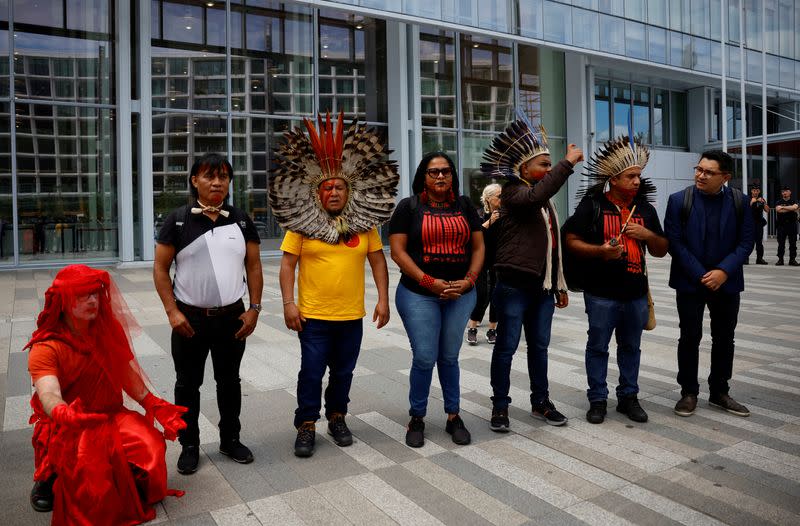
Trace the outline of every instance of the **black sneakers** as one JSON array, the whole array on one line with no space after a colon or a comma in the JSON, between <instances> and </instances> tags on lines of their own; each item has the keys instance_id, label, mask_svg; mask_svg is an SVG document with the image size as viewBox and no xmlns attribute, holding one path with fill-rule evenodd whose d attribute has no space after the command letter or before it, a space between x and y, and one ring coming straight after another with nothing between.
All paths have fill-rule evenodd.
<instances>
[{"instance_id":1,"label":"black sneakers","mask_svg":"<svg viewBox=\"0 0 800 526\"><path fill-rule=\"evenodd\" d=\"M627 415L629 419L636 422L643 423L648 421L648 416L644 409L641 406L636 395L634 395L618 399L616 410L618 412Z\"/></svg>"},{"instance_id":2,"label":"black sneakers","mask_svg":"<svg viewBox=\"0 0 800 526\"><path fill-rule=\"evenodd\" d=\"M492 414L489 427L492 431L505 433L509 431L510 425L507 408L503 409L494 408L492 411Z\"/></svg>"},{"instance_id":3,"label":"black sneakers","mask_svg":"<svg viewBox=\"0 0 800 526\"><path fill-rule=\"evenodd\" d=\"M779 259L775 264L777 266L782 266L784 265L784 261L783 259Z\"/></svg>"},{"instance_id":4,"label":"black sneakers","mask_svg":"<svg viewBox=\"0 0 800 526\"><path fill-rule=\"evenodd\" d=\"M490 344L495 344L497 332L496 329L488 329L486 334L487 342Z\"/></svg>"},{"instance_id":5,"label":"black sneakers","mask_svg":"<svg viewBox=\"0 0 800 526\"><path fill-rule=\"evenodd\" d=\"M452 419L447 420L445 429L448 434L450 434L454 443L460 445L468 445L471 441L471 436L469 432L466 428L463 421L458 414Z\"/></svg>"},{"instance_id":6,"label":"black sneakers","mask_svg":"<svg viewBox=\"0 0 800 526\"><path fill-rule=\"evenodd\" d=\"M532 416L544 421L549 425L556 426L566 425L568 418L556 410L554 404L549 399L537 404L532 404Z\"/></svg>"},{"instance_id":7,"label":"black sneakers","mask_svg":"<svg viewBox=\"0 0 800 526\"><path fill-rule=\"evenodd\" d=\"M55 478L55 474L45 481L35 481L30 494L30 502L33 509L38 512L48 512L52 511L54 498L53 491L53 485Z\"/></svg>"},{"instance_id":8,"label":"black sneakers","mask_svg":"<svg viewBox=\"0 0 800 526\"><path fill-rule=\"evenodd\" d=\"M219 452L229 457L237 463L246 464L253 462L254 458L249 448L244 445L237 439L234 439L220 444L219 448Z\"/></svg>"},{"instance_id":9,"label":"black sneakers","mask_svg":"<svg viewBox=\"0 0 800 526\"><path fill-rule=\"evenodd\" d=\"M406 444L410 447L417 448L424 446L424 429L425 427L423 417L418 417L414 416L409 422L405 439Z\"/></svg>"},{"instance_id":10,"label":"black sneakers","mask_svg":"<svg viewBox=\"0 0 800 526\"><path fill-rule=\"evenodd\" d=\"M590 407L586 414L586 419L589 423L596 424L600 424L604 422L605 417L607 413L607 401L605 400L596 401L590 402Z\"/></svg>"},{"instance_id":11,"label":"black sneakers","mask_svg":"<svg viewBox=\"0 0 800 526\"><path fill-rule=\"evenodd\" d=\"M300 457L308 457L313 456L315 444L315 423L312 421L306 421L301 424L297 431L297 435L294 447L294 455Z\"/></svg>"},{"instance_id":12,"label":"black sneakers","mask_svg":"<svg viewBox=\"0 0 800 526\"><path fill-rule=\"evenodd\" d=\"M467 333L467 341L469 345L474 346L478 344L477 337L477 328L468 328Z\"/></svg>"},{"instance_id":13,"label":"black sneakers","mask_svg":"<svg viewBox=\"0 0 800 526\"><path fill-rule=\"evenodd\" d=\"M195 445L183 445L177 464L177 469L179 473L186 475L196 472L198 468L199 458L199 446Z\"/></svg>"},{"instance_id":14,"label":"black sneakers","mask_svg":"<svg viewBox=\"0 0 800 526\"><path fill-rule=\"evenodd\" d=\"M795 259L790 259L789 264L787 265L792 266L800 266L800 263Z\"/></svg>"},{"instance_id":15,"label":"black sneakers","mask_svg":"<svg viewBox=\"0 0 800 526\"><path fill-rule=\"evenodd\" d=\"M726 411L737 416L746 417L750 416L750 411L743 405L737 402L727 394L721 394L719 395L710 395L709 400L709 404L725 410Z\"/></svg>"},{"instance_id":16,"label":"black sneakers","mask_svg":"<svg viewBox=\"0 0 800 526\"><path fill-rule=\"evenodd\" d=\"M353 441L352 434L345 421L345 415L341 413L332 413L328 419L328 433L333 439L337 446L344 447L352 445Z\"/></svg>"},{"instance_id":17,"label":"black sneakers","mask_svg":"<svg viewBox=\"0 0 800 526\"><path fill-rule=\"evenodd\" d=\"M767 265L768 263L766 260L762 259L757 259L756 262L756 264L761 265Z\"/></svg>"}]
</instances>

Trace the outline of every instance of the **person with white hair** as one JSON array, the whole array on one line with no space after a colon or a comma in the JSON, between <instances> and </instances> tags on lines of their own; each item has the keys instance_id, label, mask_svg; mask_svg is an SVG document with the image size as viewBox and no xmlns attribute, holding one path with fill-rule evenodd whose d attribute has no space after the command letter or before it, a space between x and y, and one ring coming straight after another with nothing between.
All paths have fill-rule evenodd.
<instances>
[{"instance_id":1,"label":"person with white hair","mask_svg":"<svg viewBox=\"0 0 800 526\"><path fill-rule=\"evenodd\" d=\"M482 208L479 212L482 222L486 252L483 268L479 274L475 286L477 294L477 301L468 321L467 339L468 345L478 345L478 326L483 319L488 306L489 309L489 327L486 333L487 343L494 345L496 338L497 316L494 308L491 304L491 298L496 280L492 268L493 262L491 258L491 240L487 237L488 229L499 219L501 184L491 183L484 188L480 200Z\"/></svg>"}]
</instances>

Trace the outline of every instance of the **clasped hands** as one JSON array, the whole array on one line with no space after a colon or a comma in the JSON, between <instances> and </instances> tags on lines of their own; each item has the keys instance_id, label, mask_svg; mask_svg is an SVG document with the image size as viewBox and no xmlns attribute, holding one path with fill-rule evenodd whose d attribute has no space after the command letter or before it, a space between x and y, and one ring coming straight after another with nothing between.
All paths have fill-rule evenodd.
<instances>
[{"instance_id":1,"label":"clasped hands","mask_svg":"<svg viewBox=\"0 0 800 526\"><path fill-rule=\"evenodd\" d=\"M461 297L461 295L469 291L474 285L467 279L453 280L451 281L439 279L434 279L433 283L430 289L433 293L438 295L440 299L451 300L457 299Z\"/></svg>"}]
</instances>

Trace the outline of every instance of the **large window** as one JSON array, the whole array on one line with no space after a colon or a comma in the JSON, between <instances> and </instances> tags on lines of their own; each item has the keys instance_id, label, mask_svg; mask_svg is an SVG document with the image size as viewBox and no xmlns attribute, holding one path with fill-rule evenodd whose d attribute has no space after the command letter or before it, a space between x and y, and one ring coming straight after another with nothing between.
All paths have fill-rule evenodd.
<instances>
[{"instance_id":1,"label":"large window","mask_svg":"<svg viewBox=\"0 0 800 526\"><path fill-rule=\"evenodd\" d=\"M109 0L43 0L36 2L13 0L14 28L13 50L8 49L8 24L0 21L0 97L8 97L12 92L16 99L14 115L10 115L10 103L0 101L0 261L11 261L16 251L21 261L87 258L116 258L118 251L115 97L114 88L115 71L113 23L113 3ZM14 246L12 189L16 183L19 245ZM0 2L1 19L6 19L8 2ZM13 52L13 72L8 67L9 52ZM11 133L16 141L16 151L11 150ZM12 177L12 155L17 166ZM13 74L13 88L9 86L9 77Z\"/></svg>"},{"instance_id":2,"label":"large window","mask_svg":"<svg viewBox=\"0 0 800 526\"><path fill-rule=\"evenodd\" d=\"M512 119L514 102L512 56L510 42L467 35L461 35L461 86L463 126L468 129L491 131L502 131Z\"/></svg>"},{"instance_id":3,"label":"large window","mask_svg":"<svg viewBox=\"0 0 800 526\"><path fill-rule=\"evenodd\" d=\"M601 143L618 136L627 136L630 128L635 137L647 144L683 148L687 146L686 93L641 85L597 79L595 83L594 96L596 142Z\"/></svg>"},{"instance_id":4,"label":"large window","mask_svg":"<svg viewBox=\"0 0 800 526\"><path fill-rule=\"evenodd\" d=\"M154 213L156 228L171 209L185 202L189 194L188 171L198 156L210 151L226 154L235 170L230 193L233 204L247 211L254 220L262 240L261 250L277 250L282 233L270 213L267 198L269 172L274 167L272 151L287 129L302 125L302 119L318 112L345 113L346 122L356 118L380 125L387 121L385 21L334 10L314 10L309 7L271 0L230 4L230 34L226 36L225 3L194 0L153 0L152 32L153 150ZM230 57L226 56L226 37L232 47ZM449 111L454 120L454 109L442 104L443 111Z\"/></svg>"}]
</instances>

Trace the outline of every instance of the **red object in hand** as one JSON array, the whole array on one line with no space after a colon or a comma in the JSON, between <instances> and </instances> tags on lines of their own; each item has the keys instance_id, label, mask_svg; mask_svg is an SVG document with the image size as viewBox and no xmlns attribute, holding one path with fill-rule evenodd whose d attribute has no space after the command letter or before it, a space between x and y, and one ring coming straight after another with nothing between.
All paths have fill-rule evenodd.
<instances>
[{"instance_id":1,"label":"red object in hand","mask_svg":"<svg viewBox=\"0 0 800 526\"><path fill-rule=\"evenodd\" d=\"M164 437L168 440L175 440L179 431L186 428L186 422L182 419L182 415L188 411L188 408L175 405L155 396L149 392L140 403L150 416L154 417L161 425L164 430Z\"/></svg>"},{"instance_id":2,"label":"red object in hand","mask_svg":"<svg viewBox=\"0 0 800 526\"><path fill-rule=\"evenodd\" d=\"M108 419L107 415L95 413L84 413L76 411L65 403L60 404L53 408L50 415L53 421L60 425L79 429L93 427L105 423Z\"/></svg>"}]
</instances>

